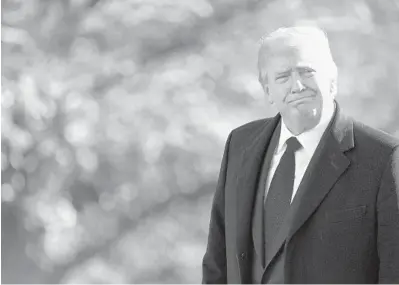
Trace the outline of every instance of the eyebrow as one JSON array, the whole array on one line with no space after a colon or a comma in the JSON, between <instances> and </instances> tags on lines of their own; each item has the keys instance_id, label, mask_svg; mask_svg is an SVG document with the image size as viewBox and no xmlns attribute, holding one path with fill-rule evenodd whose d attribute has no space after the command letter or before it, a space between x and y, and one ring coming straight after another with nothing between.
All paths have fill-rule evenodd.
<instances>
[{"instance_id":1,"label":"eyebrow","mask_svg":"<svg viewBox=\"0 0 399 285\"><path fill-rule=\"evenodd\" d=\"M316 70L309 66L296 66L298 67L291 68L283 71L277 72L275 77L277 78L277 77L286 75L290 73L293 69L295 69L299 71L307 71L309 70L314 71Z\"/></svg>"},{"instance_id":2,"label":"eyebrow","mask_svg":"<svg viewBox=\"0 0 399 285\"><path fill-rule=\"evenodd\" d=\"M301 70L308 70L315 71L315 69L310 66L300 66L296 67L296 69Z\"/></svg>"},{"instance_id":3,"label":"eyebrow","mask_svg":"<svg viewBox=\"0 0 399 285\"><path fill-rule=\"evenodd\" d=\"M291 69L286 70L276 73L276 77L277 77L291 73L292 69L290 68Z\"/></svg>"}]
</instances>

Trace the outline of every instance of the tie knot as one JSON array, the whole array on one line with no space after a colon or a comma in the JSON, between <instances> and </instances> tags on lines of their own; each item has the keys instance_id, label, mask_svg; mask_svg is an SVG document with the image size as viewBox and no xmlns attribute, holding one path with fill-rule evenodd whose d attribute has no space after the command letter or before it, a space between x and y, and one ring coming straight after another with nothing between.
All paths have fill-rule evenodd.
<instances>
[{"instance_id":1,"label":"tie knot","mask_svg":"<svg viewBox=\"0 0 399 285\"><path fill-rule=\"evenodd\" d=\"M295 152L302 147L302 146L296 137L291 137L286 141L287 147L286 151L289 152Z\"/></svg>"}]
</instances>

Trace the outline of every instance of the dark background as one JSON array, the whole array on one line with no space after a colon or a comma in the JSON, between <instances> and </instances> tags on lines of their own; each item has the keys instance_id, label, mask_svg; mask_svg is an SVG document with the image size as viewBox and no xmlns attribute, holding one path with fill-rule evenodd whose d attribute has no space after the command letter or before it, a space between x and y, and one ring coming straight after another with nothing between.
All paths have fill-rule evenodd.
<instances>
[{"instance_id":1,"label":"dark background","mask_svg":"<svg viewBox=\"0 0 399 285\"><path fill-rule=\"evenodd\" d=\"M316 22L328 32L333 54L339 69L339 89L337 99L345 111L356 118L399 137L399 0L277 0L273 1L183 0L2 0L2 150L1 257L2 283L199 283L201 279L201 261L205 250L211 201L214 190L225 140L230 130L246 122L275 114L267 103L257 79L256 61L259 37L283 25Z\"/></svg>"}]
</instances>

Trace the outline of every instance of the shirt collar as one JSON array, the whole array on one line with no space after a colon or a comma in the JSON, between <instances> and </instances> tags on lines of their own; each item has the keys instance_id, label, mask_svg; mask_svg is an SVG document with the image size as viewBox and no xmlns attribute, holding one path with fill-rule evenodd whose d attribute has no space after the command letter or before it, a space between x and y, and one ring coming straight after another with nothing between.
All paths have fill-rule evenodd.
<instances>
[{"instance_id":1,"label":"shirt collar","mask_svg":"<svg viewBox=\"0 0 399 285\"><path fill-rule=\"evenodd\" d=\"M276 149L275 154L279 153L285 150L286 141L291 137L296 137L301 144L305 151L312 156L319 143L322 136L333 116L334 112L334 108L327 110L323 110L321 118L318 124L313 128L296 136L292 134L285 124L283 119L281 119L281 126L279 142Z\"/></svg>"}]
</instances>

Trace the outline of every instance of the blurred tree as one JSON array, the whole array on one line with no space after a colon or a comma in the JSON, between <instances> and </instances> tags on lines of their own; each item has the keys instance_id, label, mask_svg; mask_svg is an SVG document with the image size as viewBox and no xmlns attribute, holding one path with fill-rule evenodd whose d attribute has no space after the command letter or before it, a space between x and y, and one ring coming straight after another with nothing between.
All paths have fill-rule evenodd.
<instances>
[{"instance_id":1,"label":"blurred tree","mask_svg":"<svg viewBox=\"0 0 399 285\"><path fill-rule=\"evenodd\" d=\"M256 74L257 41L263 34L280 26L301 22L316 22L328 31L335 59L340 69L339 101L347 112L368 123L399 136L398 67L392 59L398 58L398 2L393 0L318 1L312 0L283 1L169 0L126 1L114 0L2 0L2 283L199 283L201 274L201 259L205 249L210 207L225 139L232 128L251 120L271 115L275 112L266 104Z\"/></svg>"}]
</instances>

